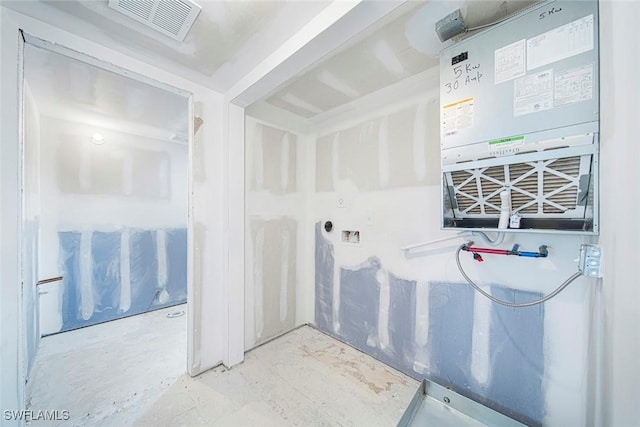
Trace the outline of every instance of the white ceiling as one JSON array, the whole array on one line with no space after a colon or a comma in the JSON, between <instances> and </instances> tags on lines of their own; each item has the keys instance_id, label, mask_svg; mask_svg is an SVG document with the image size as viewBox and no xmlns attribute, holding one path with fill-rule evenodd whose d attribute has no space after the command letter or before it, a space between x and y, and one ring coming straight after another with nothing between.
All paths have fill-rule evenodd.
<instances>
[{"instance_id":1,"label":"white ceiling","mask_svg":"<svg viewBox=\"0 0 640 427\"><path fill-rule=\"evenodd\" d=\"M109 8L106 0L3 1L3 5L172 72L220 92L225 93L331 3L330 1L199 1L202 11L182 44L165 36ZM266 96L264 105L287 111L305 120L330 112L358 98L381 90L436 66L439 51L444 47L435 34L435 22L460 7L468 27L472 27L493 22L535 2L535 0L432 0L408 2L352 39L344 41L343 45ZM83 103L90 110L126 112L127 117L147 125L153 125L156 118L163 117L159 123L169 127L171 113L156 115L143 114L143 104L152 97L145 89L94 69L85 69L79 72L82 79L69 79L68 72L83 68L44 55L39 61L45 64L39 74L31 77L34 87L40 87L38 97L43 106L55 99L71 108Z\"/></svg>"},{"instance_id":2,"label":"white ceiling","mask_svg":"<svg viewBox=\"0 0 640 427\"><path fill-rule=\"evenodd\" d=\"M107 0L88 0L20 1L2 0L2 5L76 34L91 41L108 46L143 61L149 62L166 70L223 93L280 46L327 6L332 2L326 0L282 1L196 1L203 8L193 26L182 43L165 36L108 7Z\"/></svg>"},{"instance_id":3,"label":"white ceiling","mask_svg":"<svg viewBox=\"0 0 640 427\"><path fill-rule=\"evenodd\" d=\"M266 103L308 119L328 112L361 97L381 90L438 65L439 51L446 45L438 39L435 29L436 22L457 9L461 9L466 24L470 28L497 21L537 1L528 0L486 1L478 0L454 1L436 1L413 2L403 9L402 15L390 17L364 33L359 35L356 40L347 41L343 47L321 62L288 82L266 98Z\"/></svg>"},{"instance_id":4,"label":"white ceiling","mask_svg":"<svg viewBox=\"0 0 640 427\"><path fill-rule=\"evenodd\" d=\"M270 104L297 114L305 118L309 118L391 85L425 70L437 64L437 51L432 54L423 54L413 47L405 34L408 25L416 13L414 9L386 23L381 27L360 35L357 41L350 41L332 56L290 82L265 100Z\"/></svg>"},{"instance_id":5,"label":"white ceiling","mask_svg":"<svg viewBox=\"0 0 640 427\"><path fill-rule=\"evenodd\" d=\"M114 130L151 138L186 143L188 131L188 101L186 97L74 59L45 49L26 44L24 56L24 77L41 115L92 125L98 128Z\"/></svg>"}]
</instances>

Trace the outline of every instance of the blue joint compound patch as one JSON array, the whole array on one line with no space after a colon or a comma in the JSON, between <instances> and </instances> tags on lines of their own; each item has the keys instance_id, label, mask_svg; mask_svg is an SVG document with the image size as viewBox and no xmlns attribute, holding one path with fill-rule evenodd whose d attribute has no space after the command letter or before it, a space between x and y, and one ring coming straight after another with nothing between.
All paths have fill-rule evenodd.
<instances>
[{"instance_id":1,"label":"blue joint compound patch","mask_svg":"<svg viewBox=\"0 0 640 427\"><path fill-rule=\"evenodd\" d=\"M352 270L343 268L340 269L340 298L339 319L340 329L337 333L348 342L359 348L377 347L380 286L376 278L376 274L381 268L379 258L371 257L357 269Z\"/></svg>"},{"instance_id":2,"label":"blue joint compound patch","mask_svg":"<svg viewBox=\"0 0 640 427\"><path fill-rule=\"evenodd\" d=\"M88 323L98 323L113 319L119 316L120 293L121 287L120 268L121 232L92 232L92 291L94 304L92 317L88 321Z\"/></svg>"},{"instance_id":3,"label":"blue joint compound patch","mask_svg":"<svg viewBox=\"0 0 640 427\"><path fill-rule=\"evenodd\" d=\"M431 282L429 286L429 312L428 349L430 357L427 377L445 386L449 386L460 392L468 391L472 377L470 370L472 349L472 338L474 314L474 291L467 284L462 284Z\"/></svg>"},{"instance_id":4,"label":"blue joint compound patch","mask_svg":"<svg viewBox=\"0 0 640 427\"><path fill-rule=\"evenodd\" d=\"M158 287L158 267L156 241L156 231L135 229L130 230L130 273L131 295L131 303L130 314L149 311L158 301L160 290Z\"/></svg>"},{"instance_id":5,"label":"blue joint compound patch","mask_svg":"<svg viewBox=\"0 0 640 427\"><path fill-rule=\"evenodd\" d=\"M322 235L321 226L321 222L316 223L315 238L316 245L315 250L315 325L318 329L331 334L333 330L333 291L334 269L334 251L332 243Z\"/></svg>"},{"instance_id":6,"label":"blue joint compound patch","mask_svg":"<svg viewBox=\"0 0 640 427\"><path fill-rule=\"evenodd\" d=\"M62 326L61 331L72 329L82 326L81 303L79 287L80 272L80 268L79 264L81 233L77 232L58 232L59 246L59 263L63 277L62 288Z\"/></svg>"},{"instance_id":7,"label":"blue joint compound patch","mask_svg":"<svg viewBox=\"0 0 640 427\"><path fill-rule=\"evenodd\" d=\"M167 254L167 271L168 279L166 289L169 294L169 302L166 304L174 304L186 301L187 295L187 230L183 228L181 229L170 229L166 231Z\"/></svg>"},{"instance_id":8,"label":"blue joint compound patch","mask_svg":"<svg viewBox=\"0 0 640 427\"><path fill-rule=\"evenodd\" d=\"M541 426L545 413L543 390L544 362L543 346L544 330L544 304L522 308L512 308L492 303L490 338L490 359L492 363L492 379L483 395L493 402L492 407L509 416L531 426ZM499 286L492 286L492 295L500 299L516 303L523 303L541 298L543 294L504 288Z\"/></svg>"},{"instance_id":9,"label":"blue joint compound patch","mask_svg":"<svg viewBox=\"0 0 640 427\"><path fill-rule=\"evenodd\" d=\"M525 308L511 308L494 303L490 304L489 354L485 356L490 361L488 382L480 385L471 373L471 357L473 350L474 290L465 283L430 283L429 322L429 336L430 370L427 377L506 415L531 426L541 426L545 413L542 379L544 372L543 353L544 309L541 305ZM540 298L540 294L494 286L491 293L498 298L512 302L525 302Z\"/></svg>"},{"instance_id":10,"label":"blue joint compound patch","mask_svg":"<svg viewBox=\"0 0 640 427\"><path fill-rule=\"evenodd\" d=\"M131 229L129 241L131 306L125 313L120 307L120 296L122 287L120 274L121 240L122 231L108 232L93 232L91 241L93 314L88 320L83 319L80 280L81 232L58 232L60 249L59 254L59 263L64 278L62 284L62 325L61 332L141 313L155 309L186 302L187 292L187 231L183 228L167 230L167 281L166 290L169 296L161 305L158 299L161 290L158 286L158 268L156 238L156 230Z\"/></svg>"},{"instance_id":11,"label":"blue joint compound patch","mask_svg":"<svg viewBox=\"0 0 640 427\"><path fill-rule=\"evenodd\" d=\"M411 375L415 358L415 326L416 322L415 318L416 306L416 281L402 280L389 272L390 299L389 316L389 333L390 347L384 352L384 356L392 358L395 362L393 365L406 374Z\"/></svg>"}]
</instances>

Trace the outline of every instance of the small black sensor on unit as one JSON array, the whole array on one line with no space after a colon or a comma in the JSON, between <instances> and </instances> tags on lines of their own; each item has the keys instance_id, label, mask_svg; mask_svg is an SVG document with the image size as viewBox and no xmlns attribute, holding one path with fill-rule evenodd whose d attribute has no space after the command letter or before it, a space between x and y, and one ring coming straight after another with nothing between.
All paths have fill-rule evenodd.
<instances>
[{"instance_id":1,"label":"small black sensor on unit","mask_svg":"<svg viewBox=\"0 0 640 427\"><path fill-rule=\"evenodd\" d=\"M452 61L452 65L454 65L464 61L468 59L468 51L466 52L464 52L452 58L451 63Z\"/></svg>"},{"instance_id":2,"label":"small black sensor on unit","mask_svg":"<svg viewBox=\"0 0 640 427\"><path fill-rule=\"evenodd\" d=\"M331 221L326 221L324 225L324 228L326 232L331 232L333 228L333 225Z\"/></svg>"}]
</instances>

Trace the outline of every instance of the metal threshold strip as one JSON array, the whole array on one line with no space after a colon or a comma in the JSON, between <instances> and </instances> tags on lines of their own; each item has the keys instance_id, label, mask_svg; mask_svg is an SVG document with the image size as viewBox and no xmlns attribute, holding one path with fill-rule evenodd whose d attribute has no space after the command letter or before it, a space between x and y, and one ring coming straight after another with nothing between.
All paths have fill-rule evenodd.
<instances>
[{"instance_id":1,"label":"metal threshold strip","mask_svg":"<svg viewBox=\"0 0 640 427\"><path fill-rule=\"evenodd\" d=\"M521 423L436 383L427 380L423 380L398 424L398 427L421 426L456 427L475 426L509 427L526 426Z\"/></svg>"}]
</instances>

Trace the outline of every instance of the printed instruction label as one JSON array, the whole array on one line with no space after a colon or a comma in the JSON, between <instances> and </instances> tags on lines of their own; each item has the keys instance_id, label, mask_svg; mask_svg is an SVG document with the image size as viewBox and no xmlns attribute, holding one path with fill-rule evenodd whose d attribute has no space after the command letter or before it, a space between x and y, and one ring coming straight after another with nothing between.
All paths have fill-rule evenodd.
<instances>
[{"instance_id":1,"label":"printed instruction label","mask_svg":"<svg viewBox=\"0 0 640 427\"><path fill-rule=\"evenodd\" d=\"M526 58L525 53L526 39L521 40L496 50L494 51L495 67L495 84L497 84L520 77L526 74Z\"/></svg>"},{"instance_id":2,"label":"printed instruction label","mask_svg":"<svg viewBox=\"0 0 640 427\"><path fill-rule=\"evenodd\" d=\"M469 98L442 106L442 128L443 136L450 136L455 134L462 130L473 126L474 120L474 98Z\"/></svg>"},{"instance_id":3,"label":"printed instruction label","mask_svg":"<svg viewBox=\"0 0 640 427\"><path fill-rule=\"evenodd\" d=\"M592 50L594 47L594 18L592 14L527 40L527 69L530 70L567 58Z\"/></svg>"},{"instance_id":4,"label":"printed instruction label","mask_svg":"<svg viewBox=\"0 0 640 427\"><path fill-rule=\"evenodd\" d=\"M553 88L554 84L553 77L553 68L514 80L514 115L515 117L538 112L553 108Z\"/></svg>"},{"instance_id":5,"label":"printed instruction label","mask_svg":"<svg viewBox=\"0 0 640 427\"><path fill-rule=\"evenodd\" d=\"M495 156L506 156L515 154L520 151L520 146L524 145L525 141L524 136L516 136L512 137L493 140L488 142L489 151L490 155Z\"/></svg>"},{"instance_id":6,"label":"printed instruction label","mask_svg":"<svg viewBox=\"0 0 640 427\"><path fill-rule=\"evenodd\" d=\"M573 103L589 100L593 98L593 78L594 68L593 64L588 64L580 67L568 70L568 71L556 74L554 86L554 106L556 107Z\"/></svg>"}]
</instances>

